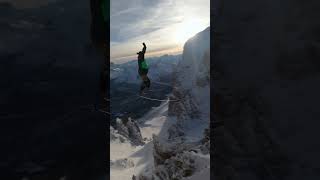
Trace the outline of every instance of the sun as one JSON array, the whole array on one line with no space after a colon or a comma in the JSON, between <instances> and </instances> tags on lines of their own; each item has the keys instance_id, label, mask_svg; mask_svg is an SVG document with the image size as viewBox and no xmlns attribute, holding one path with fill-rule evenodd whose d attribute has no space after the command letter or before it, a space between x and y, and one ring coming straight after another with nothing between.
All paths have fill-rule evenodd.
<instances>
[{"instance_id":1,"label":"sun","mask_svg":"<svg viewBox=\"0 0 320 180\"><path fill-rule=\"evenodd\" d=\"M175 34L174 36L175 42L181 45L182 45L190 38L199 32L205 29L206 26L201 20L197 19L186 19L186 20L176 25L175 30Z\"/></svg>"}]
</instances>

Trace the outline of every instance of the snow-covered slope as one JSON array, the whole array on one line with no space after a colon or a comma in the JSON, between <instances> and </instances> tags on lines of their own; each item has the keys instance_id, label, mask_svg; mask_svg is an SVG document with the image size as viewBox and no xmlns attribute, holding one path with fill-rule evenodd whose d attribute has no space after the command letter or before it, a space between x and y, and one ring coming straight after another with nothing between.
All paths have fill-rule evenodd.
<instances>
[{"instance_id":1,"label":"snow-covered slope","mask_svg":"<svg viewBox=\"0 0 320 180\"><path fill-rule=\"evenodd\" d=\"M129 142L128 138L120 135L118 131L110 127L110 154L111 180L131 180L134 175L137 175L147 169L154 169L153 161L154 163L153 154L153 144L151 140L153 135L158 135L161 129L165 128L164 125L167 120L168 102L163 102L160 106L155 108L145 115L147 116L135 121L138 122L142 122L138 125L140 126L141 134L144 139L145 145L140 145L136 146Z\"/></svg>"},{"instance_id":2,"label":"snow-covered slope","mask_svg":"<svg viewBox=\"0 0 320 180\"><path fill-rule=\"evenodd\" d=\"M147 57L146 56L146 60L149 66L149 70L148 75L151 80L160 81L168 75L172 76L171 75L174 70L174 69L181 58L181 55L163 55L165 56L149 58ZM122 64L116 64L112 63L110 67L110 76L111 80L114 80L119 83L123 82L128 83L135 83L133 84L141 83L141 81L138 75L138 67L137 60L133 60Z\"/></svg>"}]
</instances>

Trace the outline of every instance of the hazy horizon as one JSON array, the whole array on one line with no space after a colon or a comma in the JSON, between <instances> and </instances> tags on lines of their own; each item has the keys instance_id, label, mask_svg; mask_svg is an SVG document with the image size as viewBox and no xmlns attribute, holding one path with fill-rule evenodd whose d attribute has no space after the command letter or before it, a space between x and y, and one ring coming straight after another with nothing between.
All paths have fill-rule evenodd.
<instances>
[{"instance_id":1,"label":"hazy horizon","mask_svg":"<svg viewBox=\"0 0 320 180\"><path fill-rule=\"evenodd\" d=\"M110 63L121 64L126 63L132 61L137 61L137 56L135 55L131 55L133 56L128 56L121 58L120 58L115 61L110 61ZM148 55L148 57L144 58L147 60L153 58L151 59L155 58L159 58L166 55L173 56L183 55L182 54L182 52L177 52L179 53L161 53L158 55Z\"/></svg>"}]
</instances>

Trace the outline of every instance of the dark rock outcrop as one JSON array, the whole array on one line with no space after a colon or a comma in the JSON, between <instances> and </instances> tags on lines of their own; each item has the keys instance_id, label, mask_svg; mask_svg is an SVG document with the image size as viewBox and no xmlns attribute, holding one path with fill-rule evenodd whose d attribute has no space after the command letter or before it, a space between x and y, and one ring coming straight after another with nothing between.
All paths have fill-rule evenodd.
<instances>
[{"instance_id":1,"label":"dark rock outcrop","mask_svg":"<svg viewBox=\"0 0 320 180\"><path fill-rule=\"evenodd\" d=\"M118 118L116 121L116 129L120 135L121 135L129 139L132 144L137 146L138 145L143 145L145 144L143 140L139 126L136 121L132 120L130 117L127 119L123 119L123 120Z\"/></svg>"}]
</instances>

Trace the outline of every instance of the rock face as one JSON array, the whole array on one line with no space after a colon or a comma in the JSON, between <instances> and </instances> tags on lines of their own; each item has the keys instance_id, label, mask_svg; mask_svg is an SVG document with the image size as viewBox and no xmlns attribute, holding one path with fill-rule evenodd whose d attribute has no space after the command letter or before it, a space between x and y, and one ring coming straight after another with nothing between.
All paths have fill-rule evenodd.
<instances>
[{"instance_id":1,"label":"rock face","mask_svg":"<svg viewBox=\"0 0 320 180\"><path fill-rule=\"evenodd\" d=\"M168 111L170 124L168 128L158 135L153 137L153 142L154 148L153 152L154 158L154 166L153 173L143 173L139 175L139 180L158 179L168 180L173 179L182 179L193 176L202 170L210 168L210 157L209 153L210 145L209 127L210 97L210 72L209 68L210 60L210 28L206 28L185 43L182 59L177 66L174 77L174 89L170 99ZM204 179L209 179L211 175L207 175Z\"/></svg>"},{"instance_id":2,"label":"rock face","mask_svg":"<svg viewBox=\"0 0 320 180\"><path fill-rule=\"evenodd\" d=\"M119 133L118 131L111 126L110 127L110 142L112 141L116 141L120 143L124 143L128 141L128 139L124 136L120 134Z\"/></svg>"},{"instance_id":3,"label":"rock face","mask_svg":"<svg viewBox=\"0 0 320 180\"><path fill-rule=\"evenodd\" d=\"M118 118L116 122L116 128L119 134L130 140L130 142L134 145L144 145L144 142L141 133L140 129L136 121L134 121L129 117L128 119L122 120Z\"/></svg>"},{"instance_id":4,"label":"rock face","mask_svg":"<svg viewBox=\"0 0 320 180\"><path fill-rule=\"evenodd\" d=\"M215 179L291 179L319 179L319 171L314 171L320 159L318 153L320 149L320 143L313 138L320 136L318 128L320 124L318 120L320 116L318 109L318 105L320 101L319 88L314 85L319 83L319 46L319 21L314 17L319 17L318 11L314 10L320 7L316 1L303 2L299 1L255 1L251 0L239 1L230 1L226 2L221 0L215 12L215 50L212 63L213 75L212 79L215 93L215 121L224 121L224 126L220 126L213 129L215 140L214 157Z\"/></svg>"},{"instance_id":5,"label":"rock face","mask_svg":"<svg viewBox=\"0 0 320 180\"><path fill-rule=\"evenodd\" d=\"M210 90L210 46L210 28L208 28L187 41L184 47L183 56L177 67L178 67L175 73L174 86L172 100L179 100L176 102L172 101L169 105L169 113L173 116L177 116L180 120L184 119L197 118L201 118L200 116L208 118L209 116L210 102L208 98L210 98L209 92Z\"/></svg>"}]
</instances>

